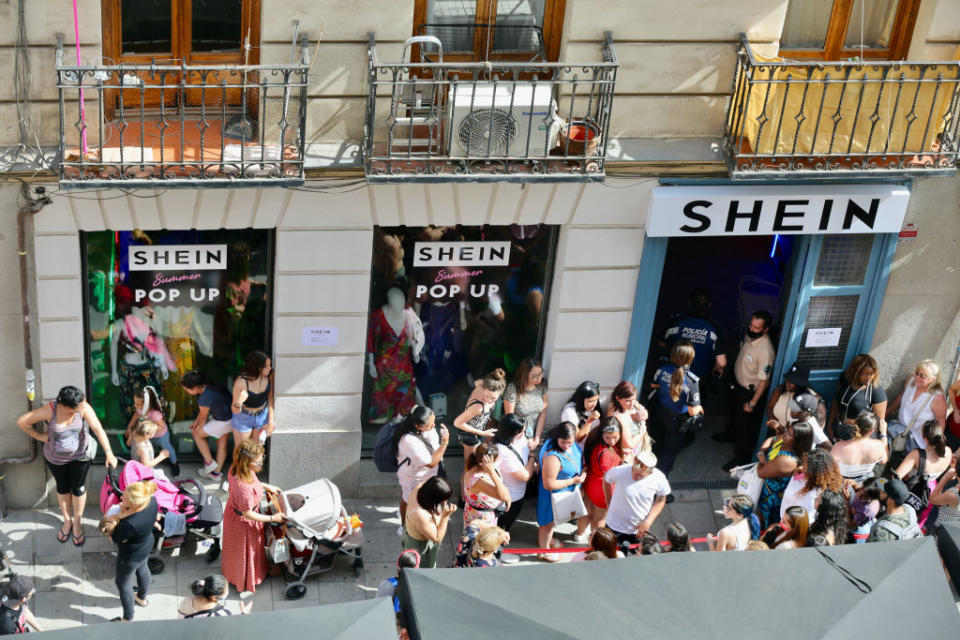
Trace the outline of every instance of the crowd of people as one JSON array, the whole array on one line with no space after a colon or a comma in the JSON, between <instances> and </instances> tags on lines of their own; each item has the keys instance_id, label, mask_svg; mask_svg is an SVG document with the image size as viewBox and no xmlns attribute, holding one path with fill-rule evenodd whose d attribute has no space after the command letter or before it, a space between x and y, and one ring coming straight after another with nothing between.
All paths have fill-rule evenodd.
<instances>
[{"instance_id":1,"label":"crowd of people","mask_svg":"<svg viewBox=\"0 0 960 640\"><path fill-rule=\"evenodd\" d=\"M419 553L417 567L436 567L437 546L451 526L463 526L453 566L494 567L517 561L517 555L504 548L526 498L535 499L538 530L537 560L560 561L556 525L573 522L577 526L570 542L581 549L571 560L612 559L628 555L695 550L682 523L667 523L667 540L657 541L649 531L673 497L668 479L678 457L701 429L706 411L727 412L728 431L713 438L734 443L735 456L723 468L752 478L724 502L722 513L730 523L704 539L707 550L783 549L905 539L931 533L942 523L960 521L957 484L960 426L956 413L960 379L947 390L938 362L921 360L891 403L879 383L878 364L868 353L856 356L841 377L831 404L813 389L808 368L800 360L787 369L779 385L769 378L776 358L770 334L772 316L761 309L751 316L730 373L719 337L706 319L709 297L698 291L691 298L691 314L677 319L662 341L666 357L649 382L644 407L638 387L626 380L613 387L604 406L599 384L584 380L563 406L559 424L547 426L548 388L542 364L528 357L509 380L500 368L478 380L462 413L453 417L451 430L439 423L430 408L417 405L394 432L393 451L400 463L402 548ZM460 494L447 478L442 462L453 430L464 447L465 462ZM716 398L729 379L729 410ZM701 390L703 382L715 395L705 410ZM494 418L499 395L503 394L503 415ZM763 425L768 437L759 442Z\"/></svg>"},{"instance_id":2,"label":"crowd of people","mask_svg":"<svg viewBox=\"0 0 960 640\"><path fill-rule=\"evenodd\" d=\"M222 574L208 576L194 585L193 597L180 604L180 617L222 616L231 613L223 604L231 583L240 594L252 594L268 573L264 546L265 524L284 522L284 513L261 514L263 496L277 493L279 488L261 482L257 476L264 464L264 443L274 430L273 374L270 357L259 351L249 352L230 393L209 385L203 373L195 370L184 373L180 382L185 392L198 398L199 415L190 428L204 461L199 475L222 482L227 455L227 438L232 432L234 444L233 458L224 483L228 493L220 542ZM97 528L117 545L115 577L122 613L115 621L133 621L136 606L146 607L152 578L148 560L156 545L163 518L156 499L157 483L169 480L160 465L165 463L174 479L181 474L161 401L152 385L138 388L132 402L136 410L123 433L123 444L129 449L129 458L150 471L150 478L127 484L117 505L107 510ZM29 436L43 443L43 456L56 485L57 502L64 521L55 534L58 541L82 547L87 538L83 526L87 477L100 444L108 471L118 469L119 460L96 413L79 388L68 386L61 388L54 401L20 416L17 425ZM11 582L3 605L17 611L18 630L25 624L38 628L25 603L33 589L25 587L26 582ZM252 599L239 604L239 613L248 613L252 607ZM213 458L207 437L217 440L217 455ZM1 633L10 632L3 616Z\"/></svg>"},{"instance_id":3,"label":"crowd of people","mask_svg":"<svg viewBox=\"0 0 960 640\"><path fill-rule=\"evenodd\" d=\"M716 394L728 366L719 338L705 319L710 300L695 291L689 316L679 318L664 336L665 359L643 390L626 380L610 388L605 404L599 383L583 381L562 406L559 424L547 425L548 387L543 365L533 357L521 361L511 380L498 368L477 380L462 410L447 428L427 406L418 405L387 426L389 455L396 459L402 549L397 568L436 567L440 546L451 527L460 527L454 567L497 567L518 560L507 545L527 498L535 502L538 561L559 562L558 524L575 523L573 562L696 550L684 525L670 521L663 542L650 533L672 496L669 478L675 463L696 436L708 411L725 411ZM721 512L730 523L704 539L709 551L779 549L905 539L932 532L943 522L960 522L957 406L960 380L945 389L940 365L931 359L920 361L892 402L878 383L878 363L868 354L857 355L842 376L830 406L813 389L804 363L794 363L775 387L770 377L774 360L770 313L758 310L750 319L729 379L728 431L715 438L733 442L735 456L724 468L754 474L748 489L726 499ZM182 378L183 391L198 398L199 415L190 427L204 462L199 474L220 481L227 463L227 438L232 433L235 452L227 470L220 573L198 580L177 610L182 618L230 615L224 602L232 584L239 593L253 593L266 576L265 527L285 521L283 513L262 513L261 502L280 490L259 480L266 453L264 443L274 430L273 373L269 356L259 351L250 353L230 392L211 387L201 371L189 371ZM109 439L82 390L67 386L50 403L21 416L17 426L43 444L43 454L54 481L63 522L56 534L58 542L84 545L85 482L99 443L108 469L119 465ZM116 581L124 621L133 620L136 606L147 606L151 580L149 562L159 516L153 480L129 483L116 509L105 514L99 529L117 545ZM176 477L181 474L157 391L147 385L132 399L137 412L122 436L132 458L162 477L161 463ZM0 616L1 632L38 625L26 606L34 587L25 577L9 582ZM463 447L464 463L459 483L450 482L444 462L453 433ZM395 595L395 577L380 586L381 595ZM715 395L705 409L700 385ZM763 424L769 436L757 447ZM237 612L250 612L249 600ZM214 454L207 439L217 441Z\"/></svg>"}]
</instances>

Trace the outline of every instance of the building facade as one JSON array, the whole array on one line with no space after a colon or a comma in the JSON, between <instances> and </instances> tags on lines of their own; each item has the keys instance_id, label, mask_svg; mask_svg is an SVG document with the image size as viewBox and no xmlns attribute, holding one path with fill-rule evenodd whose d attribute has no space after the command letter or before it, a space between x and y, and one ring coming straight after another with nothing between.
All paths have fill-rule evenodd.
<instances>
[{"instance_id":1,"label":"building facade","mask_svg":"<svg viewBox=\"0 0 960 640\"><path fill-rule=\"evenodd\" d=\"M0 458L29 459L32 447L13 422L25 410L24 369L35 372L35 407L68 383L85 389L109 432L122 431L131 413L132 393L144 383L161 390L182 455L193 453L189 427L196 410L177 382L184 371L199 367L217 385L229 387L247 351L262 348L275 361L276 430L270 445L270 481L283 487L328 475L349 495L356 494L377 427L414 401L453 419L475 379L497 365L512 372L525 356L541 358L549 378L551 424L580 381L595 380L606 394L623 378L644 385L662 327L696 285L711 289L714 315L733 339L756 308L769 308L777 320L776 377L797 358L811 365L813 384L826 395L854 354L869 351L879 359L882 384L895 393L917 360L932 357L950 371L960 343L956 156L960 9L947 0L892 1L843 42L817 41L818 21L789 0L673 3L564 0L476 2L476 16L458 16L464 3L274 0L192 3L190 17L175 1L153 3L140 22L125 17L121 0L79 0L77 18L45 1L0 5L8 29L5 66L18 83L0 90L0 117L7 154L0 204L11 222L2 238L6 309L0 315L5 357L0 382L7 398ZM25 508L47 500L48 478L40 458L3 467L6 505ZM518 95L536 107L544 81L557 124L540 125L538 109L512 113ZM515 121L498 130L476 96L478 87ZM387 321L392 289L406 298L402 331ZM830 20L853 20L848 1L826 2ZM526 140L525 148L493 149L495 131ZM477 112L482 142L459 136ZM814 60L845 60L828 79ZM877 60L881 77L848 57ZM907 71L884 60L908 60L925 71ZM484 79L477 56L502 73ZM506 103L496 103L498 81L511 89ZM28 296L19 311L21 276Z\"/></svg>"}]
</instances>

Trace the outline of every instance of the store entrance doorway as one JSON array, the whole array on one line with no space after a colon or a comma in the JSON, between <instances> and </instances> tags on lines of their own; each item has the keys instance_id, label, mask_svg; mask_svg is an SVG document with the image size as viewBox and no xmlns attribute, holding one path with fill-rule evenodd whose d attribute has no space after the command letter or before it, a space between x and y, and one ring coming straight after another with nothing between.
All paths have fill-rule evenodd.
<instances>
[{"instance_id":1,"label":"store entrance doorway","mask_svg":"<svg viewBox=\"0 0 960 640\"><path fill-rule=\"evenodd\" d=\"M706 290L711 298L709 318L716 329L727 360L726 370L722 379L707 374L700 383L705 413L705 427L677 460L670 478L686 481L710 481L728 477L720 467L733 456L732 444L715 442L710 436L725 433L728 419L728 394L733 366L746 326L755 310L766 309L774 318L772 340L778 346L781 326L792 324L792 319L784 317L789 313L794 269L800 236L740 236L736 237L669 238L655 311L646 369L643 378L644 398L650 393L649 385L657 368L670 356L664 339L666 331L677 319L688 314L690 293L699 288Z\"/></svg>"}]
</instances>

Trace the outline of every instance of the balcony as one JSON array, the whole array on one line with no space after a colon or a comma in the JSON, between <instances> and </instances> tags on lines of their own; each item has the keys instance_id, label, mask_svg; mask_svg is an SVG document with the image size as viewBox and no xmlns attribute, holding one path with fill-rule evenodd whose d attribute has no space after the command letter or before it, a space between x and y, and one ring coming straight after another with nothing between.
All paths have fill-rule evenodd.
<instances>
[{"instance_id":1,"label":"balcony","mask_svg":"<svg viewBox=\"0 0 960 640\"><path fill-rule=\"evenodd\" d=\"M960 62L906 62L882 61L794 62L758 60L745 38L742 34L724 137L724 152L731 178L742 180L876 176L909 177L955 174L958 160L958 116L960 112Z\"/></svg>"},{"instance_id":2,"label":"balcony","mask_svg":"<svg viewBox=\"0 0 960 640\"><path fill-rule=\"evenodd\" d=\"M190 65L178 64L66 66L61 37L55 58L59 99L59 180L61 188L136 188L274 186L293 186L303 184L308 64L305 38L299 42L299 59L295 61L296 48L291 50L291 63L270 65Z\"/></svg>"},{"instance_id":3,"label":"balcony","mask_svg":"<svg viewBox=\"0 0 960 640\"><path fill-rule=\"evenodd\" d=\"M602 181L618 65L612 37L608 31L602 44L602 61L594 63L545 63L536 56L523 60L479 62L444 61L441 41L433 35L418 36L405 42L401 59L406 60L408 46L417 45L421 62L384 63L379 60L374 35L370 35L367 99L363 148L367 182L569 182Z\"/></svg>"}]
</instances>

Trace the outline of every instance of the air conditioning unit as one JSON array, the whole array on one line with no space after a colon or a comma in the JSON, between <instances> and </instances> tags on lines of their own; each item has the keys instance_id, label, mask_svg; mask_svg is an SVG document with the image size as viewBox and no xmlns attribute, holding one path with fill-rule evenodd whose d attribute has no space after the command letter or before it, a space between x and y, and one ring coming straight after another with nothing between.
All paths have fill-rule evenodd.
<instances>
[{"instance_id":1,"label":"air conditioning unit","mask_svg":"<svg viewBox=\"0 0 960 640\"><path fill-rule=\"evenodd\" d=\"M544 157L556 146L560 127L550 83L493 83L480 82L461 84L451 88L448 96L449 122L451 127L449 156L454 157Z\"/></svg>"}]
</instances>

